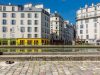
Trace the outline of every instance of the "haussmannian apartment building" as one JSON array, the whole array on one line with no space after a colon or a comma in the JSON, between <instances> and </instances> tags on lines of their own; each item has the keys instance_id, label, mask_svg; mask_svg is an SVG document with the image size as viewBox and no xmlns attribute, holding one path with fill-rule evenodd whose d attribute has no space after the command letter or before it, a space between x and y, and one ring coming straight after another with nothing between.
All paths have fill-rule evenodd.
<instances>
[{"instance_id":1,"label":"haussmannian apartment building","mask_svg":"<svg viewBox=\"0 0 100 75\"><path fill-rule=\"evenodd\" d=\"M73 43L74 37L74 25L72 24L67 20L67 21L63 19L63 18L56 10L54 14L53 12L50 17L50 40L51 44L56 44L63 45L61 44L67 45L71 45Z\"/></svg>"},{"instance_id":2,"label":"haussmannian apartment building","mask_svg":"<svg viewBox=\"0 0 100 75\"><path fill-rule=\"evenodd\" d=\"M22 6L23 5L13 5L10 3L7 5L2 5L1 3L0 8L0 45L45 45L49 44L50 40L49 41L50 35L50 10L48 9L44 9L43 5L39 4L41 5L34 5L34 6L31 4L26 4Z\"/></svg>"},{"instance_id":3,"label":"haussmannian apartment building","mask_svg":"<svg viewBox=\"0 0 100 75\"><path fill-rule=\"evenodd\" d=\"M64 21L63 17L58 14L56 10L54 14L53 12L50 17L50 35L51 43L54 44L64 44Z\"/></svg>"},{"instance_id":4,"label":"haussmannian apartment building","mask_svg":"<svg viewBox=\"0 0 100 75\"><path fill-rule=\"evenodd\" d=\"M74 35L75 32L74 26L76 26L72 24L67 20L65 21L64 22L64 43L65 45L69 45L73 44L73 42L75 38L75 35L74 37L75 34Z\"/></svg>"},{"instance_id":5,"label":"haussmannian apartment building","mask_svg":"<svg viewBox=\"0 0 100 75\"><path fill-rule=\"evenodd\" d=\"M76 39L81 41L85 41L87 43L91 44L95 44L99 42L100 42L100 3L99 3L96 5L92 4L91 6L85 5L85 7L84 8L80 8L77 12L76 21L77 19L76 26L76 30L77 32L76 37L77 35Z\"/></svg>"}]
</instances>

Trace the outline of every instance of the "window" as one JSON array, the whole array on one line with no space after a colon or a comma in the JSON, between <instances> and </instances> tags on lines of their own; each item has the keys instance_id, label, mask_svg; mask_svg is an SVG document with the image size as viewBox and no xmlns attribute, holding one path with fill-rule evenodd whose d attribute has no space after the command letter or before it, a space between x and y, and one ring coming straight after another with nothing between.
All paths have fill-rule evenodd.
<instances>
[{"instance_id":1,"label":"window","mask_svg":"<svg viewBox=\"0 0 100 75\"><path fill-rule=\"evenodd\" d=\"M89 35L86 35L86 39L89 39Z\"/></svg>"},{"instance_id":2,"label":"window","mask_svg":"<svg viewBox=\"0 0 100 75\"><path fill-rule=\"evenodd\" d=\"M4 5L3 10L4 11L6 11L6 7Z\"/></svg>"},{"instance_id":3,"label":"window","mask_svg":"<svg viewBox=\"0 0 100 75\"><path fill-rule=\"evenodd\" d=\"M97 27L97 23L94 23L94 27Z\"/></svg>"},{"instance_id":4,"label":"window","mask_svg":"<svg viewBox=\"0 0 100 75\"><path fill-rule=\"evenodd\" d=\"M95 36L95 39L97 39L97 35L93 35Z\"/></svg>"},{"instance_id":5,"label":"window","mask_svg":"<svg viewBox=\"0 0 100 75\"><path fill-rule=\"evenodd\" d=\"M38 45L38 40L34 40L34 45Z\"/></svg>"},{"instance_id":6,"label":"window","mask_svg":"<svg viewBox=\"0 0 100 75\"><path fill-rule=\"evenodd\" d=\"M56 23L57 25L57 22Z\"/></svg>"},{"instance_id":7,"label":"window","mask_svg":"<svg viewBox=\"0 0 100 75\"><path fill-rule=\"evenodd\" d=\"M2 6L0 6L0 11L2 11Z\"/></svg>"},{"instance_id":8,"label":"window","mask_svg":"<svg viewBox=\"0 0 100 75\"><path fill-rule=\"evenodd\" d=\"M6 18L7 16L7 14L5 13L3 13L3 18Z\"/></svg>"},{"instance_id":9,"label":"window","mask_svg":"<svg viewBox=\"0 0 100 75\"><path fill-rule=\"evenodd\" d=\"M57 30L56 33L57 35Z\"/></svg>"},{"instance_id":10,"label":"window","mask_svg":"<svg viewBox=\"0 0 100 75\"><path fill-rule=\"evenodd\" d=\"M38 25L38 20L35 20L34 23L36 25Z\"/></svg>"},{"instance_id":11,"label":"window","mask_svg":"<svg viewBox=\"0 0 100 75\"><path fill-rule=\"evenodd\" d=\"M58 38L56 35L56 40Z\"/></svg>"},{"instance_id":12,"label":"window","mask_svg":"<svg viewBox=\"0 0 100 75\"><path fill-rule=\"evenodd\" d=\"M35 26L34 31L37 32L38 30L37 26L36 28Z\"/></svg>"},{"instance_id":13,"label":"window","mask_svg":"<svg viewBox=\"0 0 100 75\"><path fill-rule=\"evenodd\" d=\"M12 34L11 37L14 38L15 36L16 35Z\"/></svg>"},{"instance_id":14,"label":"window","mask_svg":"<svg viewBox=\"0 0 100 75\"><path fill-rule=\"evenodd\" d=\"M3 38L6 38L6 34L3 34Z\"/></svg>"},{"instance_id":15,"label":"window","mask_svg":"<svg viewBox=\"0 0 100 75\"><path fill-rule=\"evenodd\" d=\"M6 27L2 27L2 32L7 32L7 28Z\"/></svg>"},{"instance_id":16,"label":"window","mask_svg":"<svg viewBox=\"0 0 100 75\"><path fill-rule=\"evenodd\" d=\"M83 28L83 25L80 25L80 28Z\"/></svg>"},{"instance_id":17,"label":"window","mask_svg":"<svg viewBox=\"0 0 100 75\"><path fill-rule=\"evenodd\" d=\"M38 14L36 12L34 17L37 18L38 18Z\"/></svg>"},{"instance_id":18,"label":"window","mask_svg":"<svg viewBox=\"0 0 100 75\"><path fill-rule=\"evenodd\" d=\"M12 7L12 11L15 11L15 7Z\"/></svg>"},{"instance_id":19,"label":"window","mask_svg":"<svg viewBox=\"0 0 100 75\"><path fill-rule=\"evenodd\" d=\"M88 30L86 30L86 33L88 33Z\"/></svg>"},{"instance_id":20,"label":"window","mask_svg":"<svg viewBox=\"0 0 100 75\"><path fill-rule=\"evenodd\" d=\"M38 36L38 34L34 34L34 37L37 38Z\"/></svg>"},{"instance_id":21,"label":"window","mask_svg":"<svg viewBox=\"0 0 100 75\"><path fill-rule=\"evenodd\" d=\"M63 25L61 23L61 27L63 27Z\"/></svg>"},{"instance_id":22,"label":"window","mask_svg":"<svg viewBox=\"0 0 100 75\"><path fill-rule=\"evenodd\" d=\"M83 24L83 20L81 20L81 24Z\"/></svg>"},{"instance_id":23,"label":"window","mask_svg":"<svg viewBox=\"0 0 100 75\"><path fill-rule=\"evenodd\" d=\"M28 20L28 25L32 25L32 21L30 20Z\"/></svg>"},{"instance_id":24,"label":"window","mask_svg":"<svg viewBox=\"0 0 100 75\"><path fill-rule=\"evenodd\" d=\"M94 29L94 33L97 33L97 29Z\"/></svg>"},{"instance_id":25,"label":"window","mask_svg":"<svg viewBox=\"0 0 100 75\"><path fill-rule=\"evenodd\" d=\"M32 8L29 8L29 10L32 10Z\"/></svg>"},{"instance_id":26,"label":"window","mask_svg":"<svg viewBox=\"0 0 100 75\"><path fill-rule=\"evenodd\" d=\"M45 21L45 27L47 25Z\"/></svg>"},{"instance_id":27,"label":"window","mask_svg":"<svg viewBox=\"0 0 100 75\"><path fill-rule=\"evenodd\" d=\"M81 39L83 39L83 35L81 35Z\"/></svg>"},{"instance_id":28,"label":"window","mask_svg":"<svg viewBox=\"0 0 100 75\"><path fill-rule=\"evenodd\" d=\"M21 27L20 30L20 32L25 32L25 27Z\"/></svg>"},{"instance_id":29,"label":"window","mask_svg":"<svg viewBox=\"0 0 100 75\"><path fill-rule=\"evenodd\" d=\"M93 20L94 22L98 22L96 21L99 19L95 18Z\"/></svg>"},{"instance_id":30,"label":"window","mask_svg":"<svg viewBox=\"0 0 100 75\"><path fill-rule=\"evenodd\" d=\"M32 28L30 27L28 27L27 31L30 32L32 32Z\"/></svg>"},{"instance_id":31,"label":"window","mask_svg":"<svg viewBox=\"0 0 100 75\"><path fill-rule=\"evenodd\" d=\"M47 22L47 26L48 28L48 24Z\"/></svg>"},{"instance_id":32,"label":"window","mask_svg":"<svg viewBox=\"0 0 100 75\"><path fill-rule=\"evenodd\" d=\"M28 13L28 18L31 18L32 16L32 14L30 13Z\"/></svg>"},{"instance_id":33,"label":"window","mask_svg":"<svg viewBox=\"0 0 100 75\"><path fill-rule=\"evenodd\" d=\"M11 23L13 25L17 24L16 23L16 20L12 20Z\"/></svg>"},{"instance_id":34,"label":"window","mask_svg":"<svg viewBox=\"0 0 100 75\"><path fill-rule=\"evenodd\" d=\"M20 24L23 25L24 25L24 21L22 20L20 20Z\"/></svg>"},{"instance_id":35,"label":"window","mask_svg":"<svg viewBox=\"0 0 100 75\"><path fill-rule=\"evenodd\" d=\"M56 28L57 30L57 27Z\"/></svg>"},{"instance_id":36,"label":"window","mask_svg":"<svg viewBox=\"0 0 100 75\"><path fill-rule=\"evenodd\" d=\"M16 45L16 41L15 40L11 40L10 43L10 45ZM14 50L13 49L13 51L14 51Z\"/></svg>"},{"instance_id":37,"label":"window","mask_svg":"<svg viewBox=\"0 0 100 75\"><path fill-rule=\"evenodd\" d=\"M86 28L88 28L88 24L86 24Z\"/></svg>"},{"instance_id":38,"label":"window","mask_svg":"<svg viewBox=\"0 0 100 75\"><path fill-rule=\"evenodd\" d=\"M47 20L47 17L45 15L45 20Z\"/></svg>"},{"instance_id":39,"label":"window","mask_svg":"<svg viewBox=\"0 0 100 75\"><path fill-rule=\"evenodd\" d=\"M97 13L95 11L94 16L97 16Z\"/></svg>"},{"instance_id":40,"label":"window","mask_svg":"<svg viewBox=\"0 0 100 75\"><path fill-rule=\"evenodd\" d=\"M24 13L21 13L21 18L24 18L25 17Z\"/></svg>"},{"instance_id":41,"label":"window","mask_svg":"<svg viewBox=\"0 0 100 75\"><path fill-rule=\"evenodd\" d=\"M57 18L56 19L57 21Z\"/></svg>"},{"instance_id":42,"label":"window","mask_svg":"<svg viewBox=\"0 0 100 75\"><path fill-rule=\"evenodd\" d=\"M88 17L88 14L86 12L86 17Z\"/></svg>"},{"instance_id":43,"label":"window","mask_svg":"<svg viewBox=\"0 0 100 75\"><path fill-rule=\"evenodd\" d=\"M95 10L97 10L97 7L95 7Z\"/></svg>"},{"instance_id":44,"label":"window","mask_svg":"<svg viewBox=\"0 0 100 75\"><path fill-rule=\"evenodd\" d=\"M10 32L14 33L15 32L15 28L13 26L11 29L10 27Z\"/></svg>"},{"instance_id":45,"label":"window","mask_svg":"<svg viewBox=\"0 0 100 75\"><path fill-rule=\"evenodd\" d=\"M32 35L30 34L28 34L28 38L32 38Z\"/></svg>"},{"instance_id":46,"label":"window","mask_svg":"<svg viewBox=\"0 0 100 75\"><path fill-rule=\"evenodd\" d=\"M46 30L45 28L45 32L46 34Z\"/></svg>"},{"instance_id":47,"label":"window","mask_svg":"<svg viewBox=\"0 0 100 75\"><path fill-rule=\"evenodd\" d=\"M85 23L88 23L89 22L88 18L86 21L85 19Z\"/></svg>"},{"instance_id":48,"label":"window","mask_svg":"<svg viewBox=\"0 0 100 75\"><path fill-rule=\"evenodd\" d=\"M12 13L12 18L15 18L16 16L16 14L14 13Z\"/></svg>"},{"instance_id":49,"label":"window","mask_svg":"<svg viewBox=\"0 0 100 75\"><path fill-rule=\"evenodd\" d=\"M49 21L49 18L47 16L47 21Z\"/></svg>"},{"instance_id":50,"label":"window","mask_svg":"<svg viewBox=\"0 0 100 75\"><path fill-rule=\"evenodd\" d=\"M80 30L80 34L83 34L83 30Z\"/></svg>"},{"instance_id":51,"label":"window","mask_svg":"<svg viewBox=\"0 0 100 75\"><path fill-rule=\"evenodd\" d=\"M25 43L25 41L24 40L20 40L20 45L24 45ZM22 51L21 49L20 51Z\"/></svg>"},{"instance_id":52,"label":"window","mask_svg":"<svg viewBox=\"0 0 100 75\"><path fill-rule=\"evenodd\" d=\"M28 40L27 43L28 45L32 45L32 40ZM32 52L32 50L28 50L28 52Z\"/></svg>"},{"instance_id":53,"label":"window","mask_svg":"<svg viewBox=\"0 0 100 75\"><path fill-rule=\"evenodd\" d=\"M3 25L6 25L7 23L6 19L5 21L4 19L2 22Z\"/></svg>"}]
</instances>

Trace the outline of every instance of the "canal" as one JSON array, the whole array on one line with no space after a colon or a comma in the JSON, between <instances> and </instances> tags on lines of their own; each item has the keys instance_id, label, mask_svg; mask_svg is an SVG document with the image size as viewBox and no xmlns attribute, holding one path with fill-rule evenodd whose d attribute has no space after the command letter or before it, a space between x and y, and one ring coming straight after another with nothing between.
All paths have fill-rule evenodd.
<instances>
[{"instance_id":1,"label":"canal","mask_svg":"<svg viewBox=\"0 0 100 75\"><path fill-rule=\"evenodd\" d=\"M100 48L0 48L0 52L3 52L3 54L9 54L13 55L14 53L14 55L18 54L16 55L20 54L18 55L23 54L28 54L26 55L30 54L28 55L32 54L37 55L43 55L41 54L45 55L43 54L48 55L50 54L51 55L56 55L54 54L58 55L61 54L59 55L64 55L62 54L66 55L70 54L68 55L73 54L99 54L100 52Z\"/></svg>"},{"instance_id":2,"label":"canal","mask_svg":"<svg viewBox=\"0 0 100 75\"><path fill-rule=\"evenodd\" d=\"M20 61L24 60L22 61L27 60L44 60L57 61L55 60L60 61L67 61L65 60L72 61L84 61L89 60L94 61L99 60L100 62L100 48L0 48L0 52L4 52L3 53L2 55L1 53L0 60L22 60Z\"/></svg>"}]
</instances>

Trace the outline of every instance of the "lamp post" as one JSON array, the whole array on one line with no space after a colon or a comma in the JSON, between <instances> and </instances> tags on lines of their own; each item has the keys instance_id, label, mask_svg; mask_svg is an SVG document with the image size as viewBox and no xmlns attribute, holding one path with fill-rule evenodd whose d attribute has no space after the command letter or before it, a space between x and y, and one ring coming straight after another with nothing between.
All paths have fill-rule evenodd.
<instances>
[{"instance_id":1,"label":"lamp post","mask_svg":"<svg viewBox=\"0 0 100 75\"><path fill-rule=\"evenodd\" d=\"M99 30L99 41L100 39L100 28ZM100 22L96 22L99 24L99 29L100 27Z\"/></svg>"},{"instance_id":2,"label":"lamp post","mask_svg":"<svg viewBox=\"0 0 100 75\"><path fill-rule=\"evenodd\" d=\"M51 35L51 43L53 46L53 32Z\"/></svg>"},{"instance_id":3,"label":"lamp post","mask_svg":"<svg viewBox=\"0 0 100 75\"><path fill-rule=\"evenodd\" d=\"M99 40L100 38L100 28L99 30ZM100 27L100 23L98 21L97 24L99 24L99 29Z\"/></svg>"}]
</instances>

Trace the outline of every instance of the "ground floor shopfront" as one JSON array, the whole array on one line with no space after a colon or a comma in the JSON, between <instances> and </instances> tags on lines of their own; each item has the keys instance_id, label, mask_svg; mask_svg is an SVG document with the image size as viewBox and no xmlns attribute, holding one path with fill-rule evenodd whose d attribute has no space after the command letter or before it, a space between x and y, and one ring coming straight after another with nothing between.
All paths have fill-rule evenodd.
<instances>
[{"instance_id":1,"label":"ground floor shopfront","mask_svg":"<svg viewBox=\"0 0 100 75\"><path fill-rule=\"evenodd\" d=\"M9 45L7 46L12 45L26 45L24 46L31 45L48 45L49 44L49 40L48 39L38 38L19 38L15 39L11 38L13 39L0 39L0 45Z\"/></svg>"}]
</instances>

